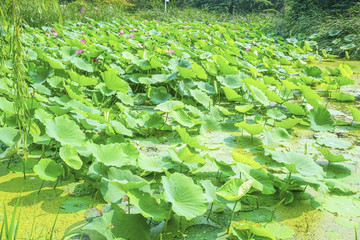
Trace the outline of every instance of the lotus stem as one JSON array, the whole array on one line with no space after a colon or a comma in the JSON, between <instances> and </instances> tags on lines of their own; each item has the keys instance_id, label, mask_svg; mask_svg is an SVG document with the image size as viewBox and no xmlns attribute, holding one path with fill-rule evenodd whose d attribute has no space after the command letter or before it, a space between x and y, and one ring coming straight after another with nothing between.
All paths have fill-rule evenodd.
<instances>
[{"instance_id":1,"label":"lotus stem","mask_svg":"<svg viewBox=\"0 0 360 240\"><path fill-rule=\"evenodd\" d=\"M39 194L42 188L45 181L46 180L43 180L37 194Z\"/></svg>"},{"instance_id":2,"label":"lotus stem","mask_svg":"<svg viewBox=\"0 0 360 240\"><path fill-rule=\"evenodd\" d=\"M128 197L128 214L130 214L131 207L130 202L130 197Z\"/></svg>"},{"instance_id":3,"label":"lotus stem","mask_svg":"<svg viewBox=\"0 0 360 240\"><path fill-rule=\"evenodd\" d=\"M206 219L208 221L212 212L213 207L213 203L211 203L210 210L208 215Z\"/></svg>"},{"instance_id":4,"label":"lotus stem","mask_svg":"<svg viewBox=\"0 0 360 240\"><path fill-rule=\"evenodd\" d=\"M234 215L235 211L238 201L236 201L233 208L230 219L227 229L227 233L229 233L230 228Z\"/></svg>"}]
</instances>

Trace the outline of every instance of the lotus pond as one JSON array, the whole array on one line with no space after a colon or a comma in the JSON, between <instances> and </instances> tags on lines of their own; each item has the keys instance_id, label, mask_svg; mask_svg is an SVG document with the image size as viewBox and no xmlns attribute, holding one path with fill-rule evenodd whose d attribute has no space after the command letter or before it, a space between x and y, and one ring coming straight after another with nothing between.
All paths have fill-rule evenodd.
<instances>
[{"instance_id":1,"label":"lotus pond","mask_svg":"<svg viewBox=\"0 0 360 240\"><path fill-rule=\"evenodd\" d=\"M62 25L37 29L25 26L22 39L26 80L29 85L25 100L29 128L25 135L19 128L12 60L0 57L0 200L9 215L16 207L20 213L20 225L18 239L44 239L50 231L56 239L288 239L356 239L360 221L359 174L360 146L359 141L360 119L359 103L360 93L359 82L360 62L336 60L324 52L319 56L315 41L299 41L295 39L282 39L268 33L265 23L253 23L247 27L223 23L167 22L128 19L121 22L97 22L87 19L83 22L68 22ZM3 53L10 51L10 34L1 30L0 48ZM0 219L4 221L4 212L0 212Z\"/></svg>"}]
</instances>

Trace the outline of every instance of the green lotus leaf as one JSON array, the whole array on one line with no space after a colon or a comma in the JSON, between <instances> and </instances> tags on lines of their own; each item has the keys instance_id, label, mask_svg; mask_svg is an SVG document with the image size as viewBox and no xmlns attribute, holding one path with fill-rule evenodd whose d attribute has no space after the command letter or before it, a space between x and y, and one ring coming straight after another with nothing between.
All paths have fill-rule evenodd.
<instances>
[{"instance_id":1,"label":"green lotus leaf","mask_svg":"<svg viewBox=\"0 0 360 240\"><path fill-rule=\"evenodd\" d=\"M280 122L276 122L275 125L276 127L280 127L285 129L289 129L293 128L293 127L301 122L301 119L297 118L287 118L287 119Z\"/></svg>"},{"instance_id":2,"label":"green lotus leaf","mask_svg":"<svg viewBox=\"0 0 360 240\"><path fill-rule=\"evenodd\" d=\"M196 63L193 63L192 65L192 69L193 71L199 79L201 79L205 80L209 77L207 77L207 73L206 72L202 66Z\"/></svg>"},{"instance_id":3,"label":"green lotus leaf","mask_svg":"<svg viewBox=\"0 0 360 240\"><path fill-rule=\"evenodd\" d=\"M156 106L155 109L159 110L163 112L168 113L173 112L175 110L182 108L186 107L185 106L182 102L178 101L169 101L162 103Z\"/></svg>"},{"instance_id":4,"label":"green lotus leaf","mask_svg":"<svg viewBox=\"0 0 360 240\"><path fill-rule=\"evenodd\" d=\"M142 178L138 176L133 174L130 170L122 170L118 168L112 167L108 170L108 179L104 178L104 179L112 184L123 192L127 192L134 189L139 189L149 185L152 182L149 182Z\"/></svg>"},{"instance_id":5,"label":"green lotus leaf","mask_svg":"<svg viewBox=\"0 0 360 240\"><path fill-rule=\"evenodd\" d=\"M251 158L247 156L237 152L232 152L231 154L234 161L239 163L246 164L250 166L254 169L261 169L263 168L262 165Z\"/></svg>"},{"instance_id":6,"label":"green lotus leaf","mask_svg":"<svg viewBox=\"0 0 360 240\"><path fill-rule=\"evenodd\" d=\"M270 222L272 223L269 223L264 226L264 230L270 233L275 237L279 239L290 239L294 236L296 232L295 231L292 227L275 222Z\"/></svg>"},{"instance_id":7,"label":"green lotus leaf","mask_svg":"<svg viewBox=\"0 0 360 240\"><path fill-rule=\"evenodd\" d=\"M261 103L262 105L266 106L266 107L270 105L270 102L266 96L263 91L262 91L258 88L254 86L251 86L250 89L252 94L254 98L255 99Z\"/></svg>"},{"instance_id":8,"label":"green lotus leaf","mask_svg":"<svg viewBox=\"0 0 360 240\"><path fill-rule=\"evenodd\" d=\"M336 213L341 216L350 217L359 217L360 215L360 201L358 198L354 198L347 196L329 196L327 197L326 197L320 201L322 207L328 211L334 213Z\"/></svg>"},{"instance_id":9,"label":"green lotus leaf","mask_svg":"<svg viewBox=\"0 0 360 240\"><path fill-rule=\"evenodd\" d=\"M77 48L66 46L62 47L61 47L59 52L60 52L63 61L68 61L75 57L76 55L77 57L77 51L76 53Z\"/></svg>"},{"instance_id":10,"label":"green lotus leaf","mask_svg":"<svg viewBox=\"0 0 360 240\"><path fill-rule=\"evenodd\" d=\"M307 76L316 78L320 78L322 74L322 70L319 67L313 66L309 67L308 67L304 69L304 72Z\"/></svg>"},{"instance_id":11,"label":"green lotus leaf","mask_svg":"<svg viewBox=\"0 0 360 240\"><path fill-rule=\"evenodd\" d=\"M349 184L345 182L338 179L325 179L325 183L329 188L331 190L338 190L344 193L350 193L352 194L357 192L357 189L353 187Z\"/></svg>"},{"instance_id":12,"label":"green lotus leaf","mask_svg":"<svg viewBox=\"0 0 360 240\"><path fill-rule=\"evenodd\" d=\"M0 129L0 143L2 143L9 147L15 144L15 142L19 140L20 138L20 134L19 130L16 129L11 127L3 127L1 128Z\"/></svg>"},{"instance_id":13,"label":"green lotus leaf","mask_svg":"<svg viewBox=\"0 0 360 240\"><path fill-rule=\"evenodd\" d=\"M4 97L0 97L0 109L4 112L11 113L15 114L16 113L15 109L15 105L14 103L9 101L5 98Z\"/></svg>"},{"instance_id":14,"label":"green lotus leaf","mask_svg":"<svg viewBox=\"0 0 360 240\"><path fill-rule=\"evenodd\" d=\"M271 233L266 231L267 230L262 229L250 224L242 223L235 223L237 224L233 224L231 228L231 233L232 233L240 239L247 239L247 236L252 235L250 236L255 236L262 239L267 239L276 240L276 239Z\"/></svg>"},{"instance_id":15,"label":"green lotus leaf","mask_svg":"<svg viewBox=\"0 0 360 240\"><path fill-rule=\"evenodd\" d=\"M131 203L135 205L135 206L144 217L147 218L151 217L153 219L160 222L169 218L169 214L170 210L168 207L160 205L154 197L153 197L148 193L143 192L137 189L133 189L128 192L128 196L130 199Z\"/></svg>"},{"instance_id":16,"label":"green lotus leaf","mask_svg":"<svg viewBox=\"0 0 360 240\"><path fill-rule=\"evenodd\" d=\"M55 139L63 145L70 144L70 145L79 146L83 145L85 142L85 135L80 129L78 125L73 121L64 116L60 116L53 119L47 119L45 120L46 132L49 136Z\"/></svg>"},{"instance_id":17,"label":"green lotus leaf","mask_svg":"<svg viewBox=\"0 0 360 240\"><path fill-rule=\"evenodd\" d=\"M180 161L181 162L190 163L194 163L205 164L205 159L199 156L198 154L194 153L184 144L184 145L180 147L175 149L174 151Z\"/></svg>"},{"instance_id":18,"label":"green lotus leaf","mask_svg":"<svg viewBox=\"0 0 360 240\"><path fill-rule=\"evenodd\" d=\"M353 72L350 66L346 64L340 64L338 67L341 75L344 77L351 77L349 76L353 75Z\"/></svg>"},{"instance_id":19,"label":"green lotus leaf","mask_svg":"<svg viewBox=\"0 0 360 240\"><path fill-rule=\"evenodd\" d=\"M83 163L80 157L79 157L75 147L67 144L67 145L62 146L59 151L60 158L70 167L76 170L78 170L82 167Z\"/></svg>"},{"instance_id":20,"label":"green lotus leaf","mask_svg":"<svg viewBox=\"0 0 360 240\"><path fill-rule=\"evenodd\" d=\"M356 121L360 121L360 110L359 110L356 108L351 106L347 106L347 107L351 113L353 117L354 120Z\"/></svg>"},{"instance_id":21,"label":"green lotus leaf","mask_svg":"<svg viewBox=\"0 0 360 240\"><path fill-rule=\"evenodd\" d=\"M54 161L54 160L47 158L43 158L35 165L33 169L36 174L41 178L39 179L50 181L55 181L61 174L61 166Z\"/></svg>"},{"instance_id":22,"label":"green lotus leaf","mask_svg":"<svg viewBox=\"0 0 360 240\"><path fill-rule=\"evenodd\" d=\"M167 101L172 97L167 91L165 87L161 87L155 88L156 87L151 87L149 91L149 95L150 101L154 104L159 104Z\"/></svg>"},{"instance_id":23,"label":"green lotus leaf","mask_svg":"<svg viewBox=\"0 0 360 240\"><path fill-rule=\"evenodd\" d=\"M65 213L74 213L82 211L89 209L92 202L92 198L90 197L71 197L62 202L62 203L60 207L60 212Z\"/></svg>"},{"instance_id":24,"label":"green lotus leaf","mask_svg":"<svg viewBox=\"0 0 360 240\"><path fill-rule=\"evenodd\" d=\"M173 119L174 120L180 124L186 127L190 127L190 128L194 126L195 124L191 118L186 114L184 110L180 108L172 112L171 115Z\"/></svg>"},{"instance_id":25,"label":"green lotus leaf","mask_svg":"<svg viewBox=\"0 0 360 240\"><path fill-rule=\"evenodd\" d=\"M309 120L311 124L311 128L315 131L324 132L332 131L335 129L334 122L330 113L325 107L318 107L311 109L311 110L308 116Z\"/></svg>"},{"instance_id":26,"label":"green lotus leaf","mask_svg":"<svg viewBox=\"0 0 360 240\"><path fill-rule=\"evenodd\" d=\"M322 99L315 90L311 89L311 87L305 85L301 85L300 88L303 94L306 99L307 100L309 101L310 99L320 101L322 101Z\"/></svg>"},{"instance_id":27,"label":"green lotus leaf","mask_svg":"<svg viewBox=\"0 0 360 240\"><path fill-rule=\"evenodd\" d=\"M254 108L254 105L237 105L236 107L235 105L235 110L241 113L245 113L249 111L253 108Z\"/></svg>"},{"instance_id":28,"label":"green lotus leaf","mask_svg":"<svg viewBox=\"0 0 360 240\"><path fill-rule=\"evenodd\" d=\"M88 77L81 75L80 75L73 71L67 71L72 81L76 82L77 83L81 86L92 86L97 84L97 80L93 78Z\"/></svg>"},{"instance_id":29,"label":"green lotus leaf","mask_svg":"<svg viewBox=\"0 0 360 240\"><path fill-rule=\"evenodd\" d=\"M122 92L127 93L128 91L129 86L128 83L121 79L117 76L117 71L112 69L109 70L101 73L101 75L102 77L105 82L105 85L111 90L119 91Z\"/></svg>"},{"instance_id":30,"label":"green lotus leaf","mask_svg":"<svg viewBox=\"0 0 360 240\"><path fill-rule=\"evenodd\" d=\"M71 61L75 66L81 70L88 72L93 72L93 66L88 62L83 59L78 57L75 57L71 59Z\"/></svg>"},{"instance_id":31,"label":"green lotus leaf","mask_svg":"<svg viewBox=\"0 0 360 240\"><path fill-rule=\"evenodd\" d=\"M263 125L259 124L254 124L250 125L243 121L244 122L236 123L235 126L240 128L244 130L250 134L251 135L256 135L261 134L264 129Z\"/></svg>"},{"instance_id":32,"label":"green lotus leaf","mask_svg":"<svg viewBox=\"0 0 360 240\"><path fill-rule=\"evenodd\" d=\"M194 184L192 178L188 177L183 174L179 173L174 173L167 177L163 176L162 178L162 182L164 190L163 195L164 200L169 201L172 205L172 209L176 214L180 216L184 216L188 221L198 216L202 215L207 211L208 205L207 199L206 199L200 186Z\"/></svg>"},{"instance_id":33,"label":"green lotus leaf","mask_svg":"<svg viewBox=\"0 0 360 240\"><path fill-rule=\"evenodd\" d=\"M343 150L346 149L350 148L352 145L352 143L346 140L337 138L318 138L316 142L320 145L325 146L330 148L343 149Z\"/></svg>"},{"instance_id":34,"label":"green lotus leaf","mask_svg":"<svg viewBox=\"0 0 360 240\"><path fill-rule=\"evenodd\" d=\"M100 145L88 142L87 145L88 150L93 154L97 161L102 163L108 166L115 166L120 167L136 160L139 155L139 153L135 146L131 144L123 143L117 143L104 145Z\"/></svg>"},{"instance_id":35,"label":"green lotus leaf","mask_svg":"<svg viewBox=\"0 0 360 240\"><path fill-rule=\"evenodd\" d=\"M209 109L212 104L213 106L213 102L209 96L204 92L200 90L196 89L194 90L190 90L191 95L194 97L196 101L197 101L201 104L206 108Z\"/></svg>"},{"instance_id":36,"label":"green lotus leaf","mask_svg":"<svg viewBox=\"0 0 360 240\"><path fill-rule=\"evenodd\" d=\"M328 31L329 36L333 37L334 36L338 35L341 31L334 29L332 29Z\"/></svg>"},{"instance_id":37,"label":"green lotus leaf","mask_svg":"<svg viewBox=\"0 0 360 240\"><path fill-rule=\"evenodd\" d=\"M217 200L216 190L217 190L216 186L213 185L211 181L212 180L201 180L200 183L204 188L205 190L205 195L209 203L211 203Z\"/></svg>"},{"instance_id":38,"label":"green lotus leaf","mask_svg":"<svg viewBox=\"0 0 360 240\"><path fill-rule=\"evenodd\" d=\"M315 163L313 159L310 156L295 152L272 151L270 151L272 156L272 159L280 163L283 163L287 167L289 171L295 173L299 172L302 176L308 177L315 176L321 179L325 176L325 172L323 171L322 167Z\"/></svg>"},{"instance_id":39,"label":"green lotus leaf","mask_svg":"<svg viewBox=\"0 0 360 240\"><path fill-rule=\"evenodd\" d=\"M232 89L237 89L243 86L243 82L241 80L240 76L236 75L227 75L225 76L218 76L216 77L217 79L223 86L228 87Z\"/></svg>"},{"instance_id":40,"label":"green lotus leaf","mask_svg":"<svg viewBox=\"0 0 360 240\"><path fill-rule=\"evenodd\" d=\"M340 47L340 49L345 51L348 50L352 49L353 48L357 46L353 43L348 43L350 44L347 44L343 46Z\"/></svg>"},{"instance_id":41,"label":"green lotus leaf","mask_svg":"<svg viewBox=\"0 0 360 240\"><path fill-rule=\"evenodd\" d=\"M341 77L335 77L334 79L336 83L340 86L352 85L356 82L348 77L343 76Z\"/></svg>"},{"instance_id":42,"label":"green lotus leaf","mask_svg":"<svg viewBox=\"0 0 360 240\"><path fill-rule=\"evenodd\" d=\"M348 42L352 42L357 36L356 34L350 34L346 36L345 35L344 40Z\"/></svg>"},{"instance_id":43,"label":"green lotus leaf","mask_svg":"<svg viewBox=\"0 0 360 240\"><path fill-rule=\"evenodd\" d=\"M178 72L179 70L180 76L182 76L184 78L189 78L191 79L196 77L196 75L193 70L194 69L185 68L178 66L177 65Z\"/></svg>"},{"instance_id":44,"label":"green lotus leaf","mask_svg":"<svg viewBox=\"0 0 360 240\"><path fill-rule=\"evenodd\" d=\"M165 168L166 170L173 167L173 164L165 158L160 156L140 156L138 160L138 164L141 169L151 172L163 172Z\"/></svg>"},{"instance_id":45,"label":"green lotus leaf","mask_svg":"<svg viewBox=\"0 0 360 240\"><path fill-rule=\"evenodd\" d=\"M236 91L229 87L223 87L223 90L227 99L230 101L241 102L245 101L244 100Z\"/></svg>"},{"instance_id":46,"label":"green lotus leaf","mask_svg":"<svg viewBox=\"0 0 360 240\"><path fill-rule=\"evenodd\" d=\"M355 96L350 94L346 94L339 92L333 92L332 94L331 92L331 97L341 102L354 102L355 100Z\"/></svg>"},{"instance_id":47,"label":"green lotus leaf","mask_svg":"<svg viewBox=\"0 0 360 240\"><path fill-rule=\"evenodd\" d=\"M269 109L266 113L266 117L267 116L275 120L283 120L287 118L287 116L278 108L273 108Z\"/></svg>"},{"instance_id":48,"label":"green lotus leaf","mask_svg":"<svg viewBox=\"0 0 360 240\"><path fill-rule=\"evenodd\" d=\"M90 230L99 233L101 237L103 237L108 240L123 239L133 239L150 240L150 228L145 219L141 214L126 214L120 207L115 204L112 204L112 210L101 217L93 219L89 224L83 227L84 230ZM113 228L108 226L118 226Z\"/></svg>"},{"instance_id":49,"label":"green lotus leaf","mask_svg":"<svg viewBox=\"0 0 360 240\"><path fill-rule=\"evenodd\" d=\"M177 127L176 130L180 136L184 144L188 144L187 145L193 148L205 150L209 150L209 148L204 145L201 145L196 138L192 138L186 131L186 129Z\"/></svg>"},{"instance_id":50,"label":"green lotus leaf","mask_svg":"<svg viewBox=\"0 0 360 240\"><path fill-rule=\"evenodd\" d=\"M238 178L233 178L228 181L221 187L217 190L216 194L220 196L229 201L237 201L246 195L251 188L254 181L253 180L249 180L245 182L242 179Z\"/></svg>"},{"instance_id":51,"label":"green lotus leaf","mask_svg":"<svg viewBox=\"0 0 360 240\"><path fill-rule=\"evenodd\" d=\"M292 103L288 102L287 102L283 104L292 114L297 115L303 116L307 114L306 113L304 109L300 106L297 104Z\"/></svg>"},{"instance_id":52,"label":"green lotus leaf","mask_svg":"<svg viewBox=\"0 0 360 240\"><path fill-rule=\"evenodd\" d=\"M239 163L236 164L238 171L242 173L246 179L253 180L252 187L260 191L264 194L274 194L276 191L274 187L274 181L272 176L269 176L267 172L263 169L255 169L251 166L247 164Z\"/></svg>"}]
</instances>

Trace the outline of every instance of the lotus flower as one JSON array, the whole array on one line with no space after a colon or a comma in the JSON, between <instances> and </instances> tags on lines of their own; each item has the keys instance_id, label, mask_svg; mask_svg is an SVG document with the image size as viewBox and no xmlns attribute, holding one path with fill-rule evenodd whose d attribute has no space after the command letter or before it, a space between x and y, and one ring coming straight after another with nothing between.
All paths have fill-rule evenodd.
<instances>
[{"instance_id":1,"label":"lotus flower","mask_svg":"<svg viewBox=\"0 0 360 240\"><path fill-rule=\"evenodd\" d=\"M165 51L169 54L175 53L175 50L169 49L168 49Z\"/></svg>"},{"instance_id":2,"label":"lotus flower","mask_svg":"<svg viewBox=\"0 0 360 240\"><path fill-rule=\"evenodd\" d=\"M85 44L86 44L86 43L85 39L80 39L82 40L78 40L81 42Z\"/></svg>"},{"instance_id":3,"label":"lotus flower","mask_svg":"<svg viewBox=\"0 0 360 240\"><path fill-rule=\"evenodd\" d=\"M78 50L76 50L77 54L80 54L84 52L84 50L82 49Z\"/></svg>"},{"instance_id":4,"label":"lotus flower","mask_svg":"<svg viewBox=\"0 0 360 240\"><path fill-rule=\"evenodd\" d=\"M124 35L125 31L124 33L124 30L120 30L119 35L120 36Z\"/></svg>"}]
</instances>

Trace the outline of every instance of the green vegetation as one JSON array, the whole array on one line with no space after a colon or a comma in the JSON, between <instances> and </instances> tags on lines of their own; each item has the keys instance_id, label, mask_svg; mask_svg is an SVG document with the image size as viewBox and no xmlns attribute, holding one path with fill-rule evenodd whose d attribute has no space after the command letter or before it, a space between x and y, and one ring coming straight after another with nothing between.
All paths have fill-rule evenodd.
<instances>
[{"instance_id":1,"label":"green vegetation","mask_svg":"<svg viewBox=\"0 0 360 240\"><path fill-rule=\"evenodd\" d=\"M262 22L256 16L235 17L220 23L213 19L222 15L209 16L201 21L174 19L176 9L160 19L129 17L129 13L117 12L107 4L75 1L65 6L58 6L56 0L42 6L38 0L21 6L17 0L9 0L2 7L0 38L0 167L10 169L21 164L23 175L35 174L40 183L35 195L40 196L44 185L51 185L52 191L65 182L76 182L77 186L57 211L61 214L85 212L85 223L67 232L63 239L288 239L307 235L310 227L307 222L305 233L284 222L278 212L280 207L295 206L304 201L329 216L337 215L338 224L355 231L356 236L360 213L360 204L358 187L359 137L350 131L359 132L358 84L353 77L357 68L350 63L340 62L334 67L321 68L314 65L319 61L333 59L330 49L320 49L315 36L282 38L273 35L271 22ZM15 211L22 208L17 203L10 224L4 208L0 238L16 239L21 222ZM342 39L349 45L340 48L348 57L357 55L355 42L359 34ZM133 1L119 1L110 3L119 9L132 8ZM56 219L50 234L40 235L46 239L54 239ZM331 28L327 34L338 37L340 31ZM326 232L326 236L343 237L339 232ZM34 15L32 11L43 11L47 14ZM240 1L229 1L235 8ZM310 136L302 139L304 131ZM104 206L96 209L99 202Z\"/></svg>"}]
</instances>

